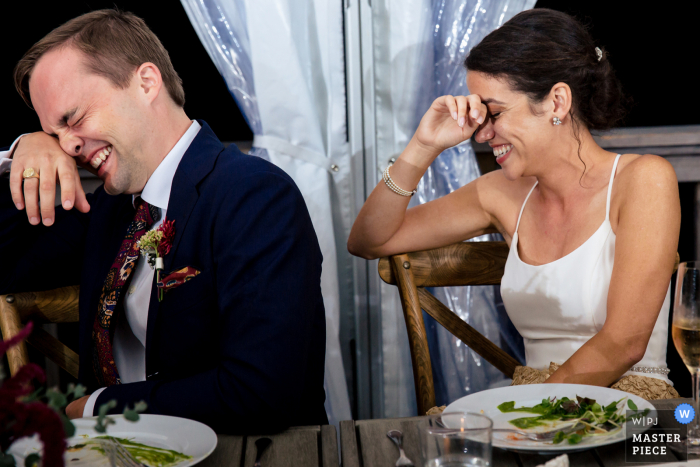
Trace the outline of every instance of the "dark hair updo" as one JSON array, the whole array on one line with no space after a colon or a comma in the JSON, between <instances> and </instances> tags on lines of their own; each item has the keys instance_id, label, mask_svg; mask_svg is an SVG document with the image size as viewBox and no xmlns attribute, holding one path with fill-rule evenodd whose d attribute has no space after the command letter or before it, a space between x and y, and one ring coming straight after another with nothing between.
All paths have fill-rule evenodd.
<instances>
[{"instance_id":1,"label":"dark hair updo","mask_svg":"<svg viewBox=\"0 0 700 467\"><path fill-rule=\"evenodd\" d=\"M616 77L604 50L599 61L596 45L585 27L574 18L564 13L548 9L531 9L518 14L488 35L471 50L464 63L467 70L481 72L497 78L505 78L513 90L525 93L533 103L539 103L548 95L555 84L561 82L568 84L572 92L573 102L571 114L577 127L580 123L590 130L606 130L616 126L625 115L625 101L620 82Z\"/></svg>"}]
</instances>

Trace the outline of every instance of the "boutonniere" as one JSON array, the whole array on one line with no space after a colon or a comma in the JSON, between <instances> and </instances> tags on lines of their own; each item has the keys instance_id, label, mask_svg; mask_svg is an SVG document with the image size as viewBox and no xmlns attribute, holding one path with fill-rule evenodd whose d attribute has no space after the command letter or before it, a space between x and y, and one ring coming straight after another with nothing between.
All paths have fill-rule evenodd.
<instances>
[{"instance_id":1,"label":"boutonniere","mask_svg":"<svg viewBox=\"0 0 700 467\"><path fill-rule=\"evenodd\" d=\"M142 236L137 243L141 254L146 258L151 268L156 270L157 282L160 282L160 274L164 267L164 262L163 257L169 253L171 248L175 233L174 226L174 221L168 221L166 217L163 222L157 229L149 231ZM158 297L160 302L163 298L163 291L159 288Z\"/></svg>"}]
</instances>

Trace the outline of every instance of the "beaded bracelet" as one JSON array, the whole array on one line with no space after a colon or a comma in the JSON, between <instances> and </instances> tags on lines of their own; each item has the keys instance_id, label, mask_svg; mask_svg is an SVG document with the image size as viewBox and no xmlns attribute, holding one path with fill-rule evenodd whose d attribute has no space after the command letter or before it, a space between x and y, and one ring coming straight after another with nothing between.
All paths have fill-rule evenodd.
<instances>
[{"instance_id":1,"label":"beaded bracelet","mask_svg":"<svg viewBox=\"0 0 700 467\"><path fill-rule=\"evenodd\" d=\"M415 189L412 191L408 191L398 187L391 178L389 172L390 166L387 166L383 173L383 179L387 186L394 192L402 196L411 197L418 191Z\"/></svg>"}]
</instances>

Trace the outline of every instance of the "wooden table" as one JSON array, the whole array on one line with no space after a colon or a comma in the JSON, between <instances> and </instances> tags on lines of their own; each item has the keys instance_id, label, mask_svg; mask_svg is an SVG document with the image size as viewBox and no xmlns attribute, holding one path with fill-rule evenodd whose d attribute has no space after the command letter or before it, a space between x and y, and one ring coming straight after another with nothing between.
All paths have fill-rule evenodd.
<instances>
[{"instance_id":1,"label":"wooden table","mask_svg":"<svg viewBox=\"0 0 700 467\"><path fill-rule=\"evenodd\" d=\"M419 467L420 453L418 434L416 423L426 417L410 417L410 418L351 421L344 421L340 423L342 467L394 467L398 454L397 448L386 436L386 432L392 429L401 430L404 434L404 448L408 457ZM582 452L569 454L570 465L577 467L608 467L642 465L653 465L625 463L624 442L611 445ZM527 467L540 465L552 458L535 454L519 454L494 447L492 465L498 467ZM692 403L691 399L674 399L652 402L658 410L673 410L681 403ZM659 424L663 426L672 426L664 424L664 418L668 418L669 412L659 412ZM669 462L675 462L679 459L670 451L663 460Z\"/></svg>"},{"instance_id":2,"label":"wooden table","mask_svg":"<svg viewBox=\"0 0 700 467\"><path fill-rule=\"evenodd\" d=\"M324 426L294 427L276 435L246 436L218 435L218 443L216 448L210 456L198 466L205 467L253 467L256 455L255 441L259 438L264 436L272 439L272 443L263 454L261 461L262 466L267 467L338 467L339 461L336 426L326 425Z\"/></svg>"}]
</instances>

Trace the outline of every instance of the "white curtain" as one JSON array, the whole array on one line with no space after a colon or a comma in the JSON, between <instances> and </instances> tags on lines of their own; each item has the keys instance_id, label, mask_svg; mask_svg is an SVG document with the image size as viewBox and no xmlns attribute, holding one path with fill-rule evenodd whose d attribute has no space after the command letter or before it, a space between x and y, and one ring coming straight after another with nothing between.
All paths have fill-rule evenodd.
<instances>
[{"instance_id":1,"label":"white curtain","mask_svg":"<svg viewBox=\"0 0 700 467\"><path fill-rule=\"evenodd\" d=\"M325 374L326 408L331 424L352 418L339 339L340 306L339 291L339 263L344 264L345 251L337 252L335 234L342 237L338 243L344 246L350 226L349 159L346 128L342 3L338 1L312 0L181 0L195 30L245 116L254 134L253 152L267 158L287 172L295 181L305 198L321 247L324 259L321 283L326 312L327 340ZM346 271L341 270L341 280L345 281Z\"/></svg>"},{"instance_id":2,"label":"white curtain","mask_svg":"<svg viewBox=\"0 0 700 467\"><path fill-rule=\"evenodd\" d=\"M467 96L466 75L462 63L469 50L487 34L519 12L534 6L536 0L372 0L374 63L374 79L377 163L376 171L381 172L391 160L399 155L414 133L422 116L436 97L447 94ZM395 287L382 284L381 295L382 370L383 374L382 417L414 416L416 407L413 379L405 323ZM466 394L507 383L499 372L443 329L437 325L430 335L431 353L436 381L438 402L448 403ZM422 179L414 204L426 202L449 193L480 175L474 152L469 141L442 153ZM438 297L462 318L496 343L509 338L500 324L492 287L450 288L437 291Z\"/></svg>"}]
</instances>

